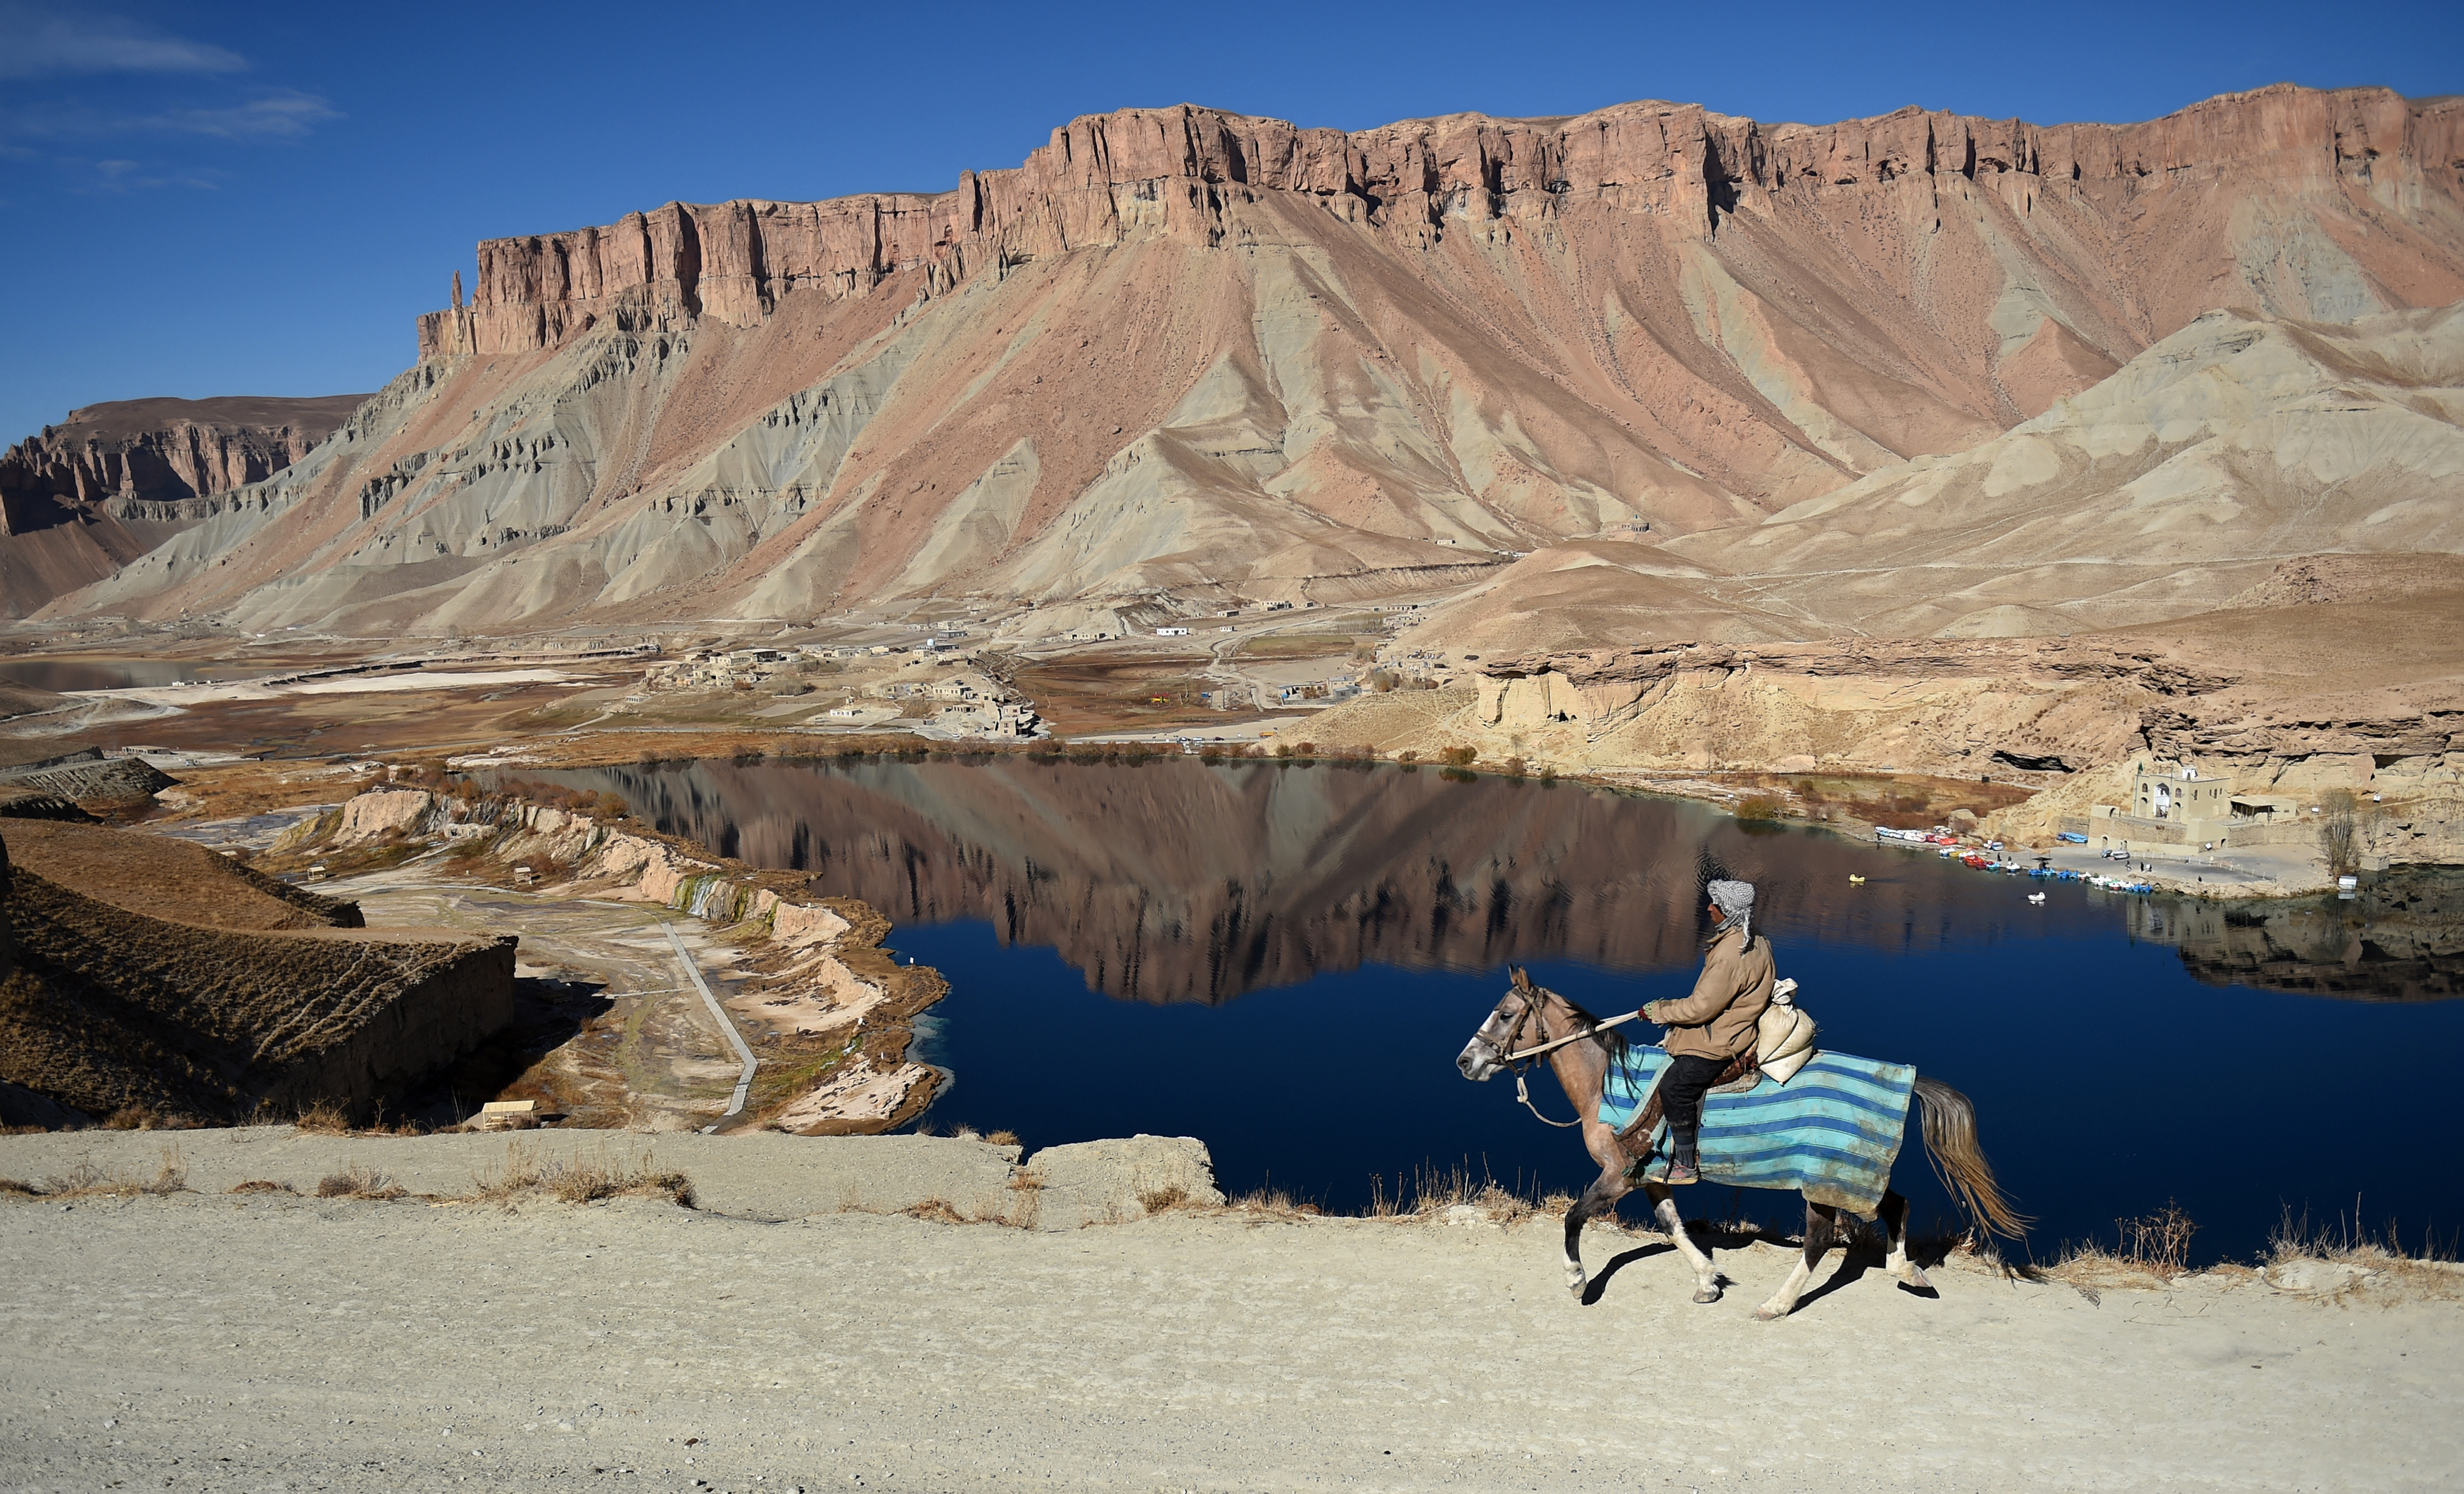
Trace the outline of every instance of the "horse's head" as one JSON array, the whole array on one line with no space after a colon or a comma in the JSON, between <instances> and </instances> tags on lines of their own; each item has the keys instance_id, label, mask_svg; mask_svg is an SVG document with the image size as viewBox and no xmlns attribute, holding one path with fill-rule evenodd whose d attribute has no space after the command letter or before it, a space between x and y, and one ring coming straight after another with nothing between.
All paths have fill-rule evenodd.
<instances>
[{"instance_id":1,"label":"horse's head","mask_svg":"<svg viewBox=\"0 0 2464 1494\"><path fill-rule=\"evenodd\" d=\"M1539 1004L1539 995L1522 967L1510 967L1512 984L1458 1056L1457 1066L1467 1080L1485 1081L1506 1067L1505 1056L1514 1051L1527 1029L1532 1029Z\"/></svg>"}]
</instances>

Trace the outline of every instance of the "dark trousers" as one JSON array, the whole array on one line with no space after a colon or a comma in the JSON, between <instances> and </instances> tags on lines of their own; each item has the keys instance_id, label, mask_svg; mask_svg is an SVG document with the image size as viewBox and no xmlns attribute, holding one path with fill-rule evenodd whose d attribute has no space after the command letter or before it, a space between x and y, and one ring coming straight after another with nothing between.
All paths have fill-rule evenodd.
<instances>
[{"instance_id":1,"label":"dark trousers","mask_svg":"<svg viewBox=\"0 0 2464 1494\"><path fill-rule=\"evenodd\" d=\"M1674 1055L1660 1087L1663 1113L1671 1129L1672 1138L1690 1148L1698 1134L1704 1097L1733 1060L1694 1055Z\"/></svg>"}]
</instances>

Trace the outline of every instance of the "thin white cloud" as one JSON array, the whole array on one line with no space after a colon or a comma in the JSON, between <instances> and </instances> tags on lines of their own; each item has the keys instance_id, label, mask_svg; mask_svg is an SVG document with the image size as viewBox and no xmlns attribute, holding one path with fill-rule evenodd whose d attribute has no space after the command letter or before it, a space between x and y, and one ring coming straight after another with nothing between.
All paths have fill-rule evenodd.
<instances>
[{"instance_id":1,"label":"thin white cloud","mask_svg":"<svg viewBox=\"0 0 2464 1494\"><path fill-rule=\"evenodd\" d=\"M229 108L179 110L133 119L124 127L136 129L160 129L233 139L297 139L308 135L316 124L343 117L320 97L302 93L284 93Z\"/></svg>"},{"instance_id":2,"label":"thin white cloud","mask_svg":"<svg viewBox=\"0 0 2464 1494\"><path fill-rule=\"evenodd\" d=\"M117 73L171 74L217 74L246 69L247 60L228 49L165 33L143 23L110 15L61 12L29 5L0 3L0 77L14 78Z\"/></svg>"},{"instance_id":3,"label":"thin white cloud","mask_svg":"<svg viewBox=\"0 0 2464 1494\"><path fill-rule=\"evenodd\" d=\"M93 140L132 135L191 135L243 142L279 142L305 139L318 124L345 117L319 96L293 90L225 107L166 109L141 113L107 112L87 107L16 110L0 114L0 150L6 150L6 137L63 141Z\"/></svg>"}]
</instances>

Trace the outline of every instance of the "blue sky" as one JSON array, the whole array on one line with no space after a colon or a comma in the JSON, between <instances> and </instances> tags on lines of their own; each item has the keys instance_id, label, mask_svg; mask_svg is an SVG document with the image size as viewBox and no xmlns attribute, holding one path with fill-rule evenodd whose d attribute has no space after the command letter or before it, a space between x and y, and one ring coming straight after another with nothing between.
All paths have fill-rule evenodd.
<instances>
[{"instance_id":1,"label":"blue sky","mask_svg":"<svg viewBox=\"0 0 2464 1494\"><path fill-rule=\"evenodd\" d=\"M2378 82L2417 97L2464 90L2464 5L2388 3L2348 12L2287 4L2016 7L1351 5L66 5L0 0L0 442L14 440L83 403L155 395L309 394L374 389L412 361L414 314L442 305L478 239L595 224L672 199L815 198L873 189L946 189L961 168L1010 166L1073 115L1186 100L1341 128L1455 111L1556 116L1640 97L1697 101L1734 115L1820 122L1914 104L2039 121L2146 119L2218 92L2286 80L2322 86Z\"/></svg>"}]
</instances>

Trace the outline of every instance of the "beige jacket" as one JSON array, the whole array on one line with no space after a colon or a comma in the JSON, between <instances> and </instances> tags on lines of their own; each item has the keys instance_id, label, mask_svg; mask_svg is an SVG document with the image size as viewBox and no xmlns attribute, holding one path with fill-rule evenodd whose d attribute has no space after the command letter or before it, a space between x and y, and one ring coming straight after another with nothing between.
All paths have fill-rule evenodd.
<instances>
[{"instance_id":1,"label":"beige jacket","mask_svg":"<svg viewBox=\"0 0 2464 1494\"><path fill-rule=\"evenodd\" d=\"M1729 1059L1753 1049L1757 1039L1757 1021L1771 1003L1774 981L1773 958L1768 937L1756 937L1749 951L1733 928L1718 935L1705 953L1704 969L1690 997L1651 1002L1642 1009L1645 1019L1669 1028L1661 1045L1670 1054Z\"/></svg>"}]
</instances>

